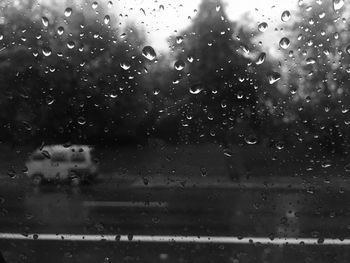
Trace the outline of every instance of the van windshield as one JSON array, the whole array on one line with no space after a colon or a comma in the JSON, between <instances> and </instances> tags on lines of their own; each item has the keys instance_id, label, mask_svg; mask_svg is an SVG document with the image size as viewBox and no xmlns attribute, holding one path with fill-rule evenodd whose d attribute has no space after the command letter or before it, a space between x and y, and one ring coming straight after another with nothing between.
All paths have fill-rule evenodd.
<instances>
[{"instance_id":1,"label":"van windshield","mask_svg":"<svg viewBox=\"0 0 350 263\"><path fill-rule=\"evenodd\" d=\"M61 152L56 152L52 154L51 159L54 162L65 162L67 161L67 157L65 153Z\"/></svg>"},{"instance_id":2,"label":"van windshield","mask_svg":"<svg viewBox=\"0 0 350 263\"><path fill-rule=\"evenodd\" d=\"M74 153L71 158L71 161L74 162L85 162L86 160L85 155L82 153Z\"/></svg>"}]
</instances>

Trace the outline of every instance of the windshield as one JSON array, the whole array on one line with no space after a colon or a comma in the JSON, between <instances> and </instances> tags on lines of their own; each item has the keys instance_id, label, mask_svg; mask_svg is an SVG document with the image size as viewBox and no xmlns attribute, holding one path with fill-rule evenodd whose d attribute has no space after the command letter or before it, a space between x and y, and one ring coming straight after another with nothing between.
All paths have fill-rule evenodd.
<instances>
[{"instance_id":1,"label":"windshield","mask_svg":"<svg viewBox=\"0 0 350 263\"><path fill-rule=\"evenodd\" d=\"M74 0L68 1L46 0L3 0L0 4L0 262L35 262L226 262L235 263L258 262L347 262L350 257L349 186L350 164L350 114L349 110L350 44L349 26L350 4L343 0L240 1L217 0L159 0L153 1L131 0Z\"/></svg>"}]
</instances>

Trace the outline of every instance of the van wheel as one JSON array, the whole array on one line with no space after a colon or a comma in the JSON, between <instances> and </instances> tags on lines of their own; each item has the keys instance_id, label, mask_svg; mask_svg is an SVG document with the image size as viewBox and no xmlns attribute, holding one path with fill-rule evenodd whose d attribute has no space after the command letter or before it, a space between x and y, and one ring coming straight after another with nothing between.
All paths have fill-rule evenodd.
<instances>
[{"instance_id":1,"label":"van wheel","mask_svg":"<svg viewBox=\"0 0 350 263\"><path fill-rule=\"evenodd\" d=\"M81 183L81 179L78 177L75 177L71 178L71 185L74 186L79 186Z\"/></svg>"},{"instance_id":2,"label":"van wheel","mask_svg":"<svg viewBox=\"0 0 350 263\"><path fill-rule=\"evenodd\" d=\"M34 185L39 185L41 184L43 180L43 176L39 174L35 174L34 176L33 174L32 181Z\"/></svg>"}]
</instances>

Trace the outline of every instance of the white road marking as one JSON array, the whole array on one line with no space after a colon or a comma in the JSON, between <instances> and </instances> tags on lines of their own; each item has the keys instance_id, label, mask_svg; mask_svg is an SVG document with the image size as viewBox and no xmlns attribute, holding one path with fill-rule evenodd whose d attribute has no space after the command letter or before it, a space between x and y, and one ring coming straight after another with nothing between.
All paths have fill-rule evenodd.
<instances>
[{"instance_id":1,"label":"white road marking","mask_svg":"<svg viewBox=\"0 0 350 263\"><path fill-rule=\"evenodd\" d=\"M166 243L194 243L229 244L258 244L256 243L267 245L311 245L322 246L326 245L339 246L346 246L350 245L350 239L345 239L343 240L326 238L322 240L314 238L279 238L271 239L267 237L248 237L242 238L231 236L186 236L154 235L134 235L132 238L127 235L93 235L71 234L31 234L9 233L0 233L0 239L13 240L34 240L57 241L74 241L97 242L101 241L114 242L143 242Z\"/></svg>"},{"instance_id":2,"label":"white road marking","mask_svg":"<svg viewBox=\"0 0 350 263\"><path fill-rule=\"evenodd\" d=\"M164 208L168 206L168 202L142 202L122 201L84 201L82 206L89 207L124 207L143 208Z\"/></svg>"}]
</instances>

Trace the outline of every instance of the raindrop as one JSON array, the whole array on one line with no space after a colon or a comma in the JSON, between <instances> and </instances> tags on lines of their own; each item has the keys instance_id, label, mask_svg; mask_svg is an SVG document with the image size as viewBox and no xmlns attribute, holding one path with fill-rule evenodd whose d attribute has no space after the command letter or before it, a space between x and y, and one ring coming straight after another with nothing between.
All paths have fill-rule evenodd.
<instances>
[{"instance_id":1,"label":"raindrop","mask_svg":"<svg viewBox=\"0 0 350 263\"><path fill-rule=\"evenodd\" d=\"M51 48L47 47L43 47L42 51L43 55L47 57L51 55L52 53Z\"/></svg>"},{"instance_id":2,"label":"raindrop","mask_svg":"<svg viewBox=\"0 0 350 263\"><path fill-rule=\"evenodd\" d=\"M143 14L144 15L146 16L146 13L144 9L142 8L140 8L140 10Z\"/></svg>"},{"instance_id":3,"label":"raindrop","mask_svg":"<svg viewBox=\"0 0 350 263\"><path fill-rule=\"evenodd\" d=\"M220 5L216 5L216 12L219 12L221 8L221 6Z\"/></svg>"},{"instance_id":4,"label":"raindrop","mask_svg":"<svg viewBox=\"0 0 350 263\"><path fill-rule=\"evenodd\" d=\"M164 5L159 5L159 11L164 11Z\"/></svg>"},{"instance_id":5,"label":"raindrop","mask_svg":"<svg viewBox=\"0 0 350 263\"><path fill-rule=\"evenodd\" d=\"M265 22L263 22L258 25L258 30L261 32L265 32L267 30L268 26L269 25Z\"/></svg>"},{"instance_id":6,"label":"raindrop","mask_svg":"<svg viewBox=\"0 0 350 263\"><path fill-rule=\"evenodd\" d=\"M275 146L278 150L282 150L284 147L284 143L280 141L278 142L277 142Z\"/></svg>"},{"instance_id":7,"label":"raindrop","mask_svg":"<svg viewBox=\"0 0 350 263\"><path fill-rule=\"evenodd\" d=\"M250 51L247 46L243 45L240 46L240 47L243 51L245 54L249 54Z\"/></svg>"},{"instance_id":8,"label":"raindrop","mask_svg":"<svg viewBox=\"0 0 350 263\"><path fill-rule=\"evenodd\" d=\"M205 167L201 167L200 169L201 175L202 177L206 177L207 175L207 169Z\"/></svg>"},{"instance_id":9,"label":"raindrop","mask_svg":"<svg viewBox=\"0 0 350 263\"><path fill-rule=\"evenodd\" d=\"M323 168L328 168L332 166L332 163L328 160L324 162L321 164L322 169Z\"/></svg>"},{"instance_id":10,"label":"raindrop","mask_svg":"<svg viewBox=\"0 0 350 263\"><path fill-rule=\"evenodd\" d=\"M86 124L86 119L82 116L80 116L80 118L79 116L77 120L78 124L82 125Z\"/></svg>"},{"instance_id":11,"label":"raindrop","mask_svg":"<svg viewBox=\"0 0 350 263\"><path fill-rule=\"evenodd\" d=\"M288 38L284 37L280 40L279 45L282 49L287 49L290 45L290 40Z\"/></svg>"},{"instance_id":12,"label":"raindrop","mask_svg":"<svg viewBox=\"0 0 350 263\"><path fill-rule=\"evenodd\" d=\"M57 31L58 35L62 35L64 32L64 27L60 26L61 27L58 27Z\"/></svg>"},{"instance_id":13,"label":"raindrop","mask_svg":"<svg viewBox=\"0 0 350 263\"><path fill-rule=\"evenodd\" d=\"M184 69L185 65L185 62L181 60L177 60L174 64L174 68L179 71L183 69Z\"/></svg>"},{"instance_id":14,"label":"raindrop","mask_svg":"<svg viewBox=\"0 0 350 263\"><path fill-rule=\"evenodd\" d=\"M278 72L273 72L269 74L268 77L269 84L271 84L271 85L275 83L280 80L281 76Z\"/></svg>"},{"instance_id":15,"label":"raindrop","mask_svg":"<svg viewBox=\"0 0 350 263\"><path fill-rule=\"evenodd\" d=\"M306 64L309 65L317 63L315 62L317 61L313 58L311 57L306 59Z\"/></svg>"},{"instance_id":16,"label":"raindrop","mask_svg":"<svg viewBox=\"0 0 350 263\"><path fill-rule=\"evenodd\" d=\"M142 50L142 55L146 58L151 61L155 59L156 55L155 51L154 50L151 46L145 46Z\"/></svg>"},{"instance_id":17,"label":"raindrop","mask_svg":"<svg viewBox=\"0 0 350 263\"><path fill-rule=\"evenodd\" d=\"M284 22L287 22L291 17L291 15L289 11L287 10L283 12L281 16L281 20Z\"/></svg>"},{"instance_id":18,"label":"raindrop","mask_svg":"<svg viewBox=\"0 0 350 263\"><path fill-rule=\"evenodd\" d=\"M75 47L75 43L72 41L68 41L67 46L69 49L73 49Z\"/></svg>"},{"instance_id":19,"label":"raindrop","mask_svg":"<svg viewBox=\"0 0 350 263\"><path fill-rule=\"evenodd\" d=\"M176 38L176 42L177 44L181 44L183 41L183 37L181 36L177 36Z\"/></svg>"},{"instance_id":20,"label":"raindrop","mask_svg":"<svg viewBox=\"0 0 350 263\"><path fill-rule=\"evenodd\" d=\"M350 46L349 44L346 48L346 51L349 55L350 53Z\"/></svg>"},{"instance_id":21,"label":"raindrop","mask_svg":"<svg viewBox=\"0 0 350 263\"><path fill-rule=\"evenodd\" d=\"M42 22L45 27L48 27L49 23L49 22L48 18L44 16L43 18L42 16Z\"/></svg>"},{"instance_id":22,"label":"raindrop","mask_svg":"<svg viewBox=\"0 0 350 263\"><path fill-rule=\"evenodd\" d=\"M69 7L65 9L64 14L67 18L68 17L72 14L72 8Z\"/></svg>"},{"instance_id":23,"label":"raindrop","mask_svg":"<svg viewBox=\"0 0 350 263\"><path fill-rule=\"evenodd\" d=\"M350 172L350 163L346 165L345 166L344 168L346 172Z\"/></svg>"},{"instance_id":24,"label":"raindrop","mask_svg":"<svg viewBox=\"0 0 350 263\"><path fill-rule=\"evenodd\" d=\"M125 70L126 70L130 69L131 65L127 62L121 62L120 65L121 68Z\"/></svg>"},{"instance_id":25,"label":"raindrop","mask_svg":"<svg viewBox=\"0 0 350 263\"><path fill-rule=\"evenodd\" d=\"M160 93L160 89L158 88L154 88L153 93L154 95L158 95Z\"/></svg>"},{"instance_id":26,"label":"raindrop","mask_svg":"<svg viewBox=\"0 0 350 263\"><path fill-rule=\"evenodd\" d=\"M253 145L257 143L257 137L254 135L248 135L248 136L244 138L245 142L250 145Z\"/></svg>"},{"instance_id":27,"label":"raindrop","mask_svg":"<svg viewBox=\"0 0 350 263\"><path fill-rule=\"evenodd\" d=\"M47 105L52 105L54 103L55 99L51 96L50 95L46 97L46 101Z\"/></svg>"},{"instance_id":28,"label":"raindrop","mask_svg":"<svg viewBox=\"0 0 350 263\"><path fill-rule=\"evenodd\" d=\"M193 56L188 56L187 59L188 62L192 63L193 61Z\"/></svg>"},{"instance_id":29,"label":"raindrop","mask_svg":"<svg viewBox=\"0 0 350 263\"><path fill-rule=\"evenodd\" d=\"M95 9L98 7L98 3L96 1L92 3L92 8Z\"/></svg>"},{"instance_id":30,"label":"raindrop","mask_svg":"<svg viewBox=\"0 0 350 263\"><path fill-rule=\"evenodd\" d=\"M333 8L335 12L339 11L344 5L344 0L333 0Z\"/></svg>"},{"instance_id":31,"label":"raindrop","mask_svg":"<svg viewBox=\"0 0 350 263\"><path fill-rule=\"evenodd\" d=\"M196 95L200 93L202 90L202 89L201 85L196 84L198 85L193 85L189 88L189 92L192 94Z\"/></svg>"},{"instance_id":32,"label":"raindrop","mask_svg":"<svg viewBox=\"0 0 350 263\"><path fill-rule=\"evenodd\" d=\"M16 178L16 173L14 169L9 169L7 173L9 177L13 179Z\"/></svg>"},{"instance_id":33,"label":"raindrop","mask_svg":"<svg viewBox=\"0 0 350 263\"><path fill-rule=\"evenodd\" d=\"M107 24L105 25L109 24L110 20L110 16L108 15L107 14L104 18L104 24Z\"/></svg>"},{"instance_id":34,"label":"raindrop","mask_svg":"<svg viewBox=\"0 0 350 263\"><path fill-rule=\"evenodd\" d=\"M260 65L261 64L265 61L266 57L266 53L264 52L262 52L259 56L256 62L256 65Z\"/></svg>"},{"instance_id":35,"label":"raindrop","mask_svg":"<svg viewBox=\"0 0 350 263\"><path fill-rule=\"evenodd\" d=\"M325 12L321 12L319 15L320 20L321 19L325 17L326 13Z\"/></svg>"}]
</instances>

